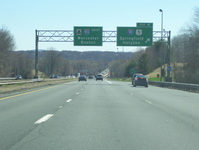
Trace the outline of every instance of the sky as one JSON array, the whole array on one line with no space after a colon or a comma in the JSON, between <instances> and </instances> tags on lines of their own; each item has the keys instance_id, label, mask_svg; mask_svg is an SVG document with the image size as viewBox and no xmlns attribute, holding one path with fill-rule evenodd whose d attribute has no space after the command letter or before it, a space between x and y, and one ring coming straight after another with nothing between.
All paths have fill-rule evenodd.
<instances>
[{"instance_id":1,"label":"sky","mask_svg":"<svg viewBox=\"0 0 199 150\"><path fill-rule=\"evenodd\" d=\"M148 22L153 23L153 31L161 31L161 13L158 9L163 9L163 29L167 31L171 31L171 37L178 35L182 29L186 27L192 20L194 12L194 9L199 7L199 4L197 0L55 0L0 0L0 27L9 30L15 40L16 46L16 50L35 50L35 30L73 30L73 26L102 26L104 31L116 31L118 27L135 27L137 22ZM98 51L115 51L119 52L128 51L135 51L141 47L117 47L115 43L103 43L103 46L94 46L90 47L74 46L72 42L62 43L64 42L57 43L53 42L43 43L39 42L39 49L44 49L48 50L52 48L56 50L89 51L97 50Z\"/></svg>"}]
</instances>

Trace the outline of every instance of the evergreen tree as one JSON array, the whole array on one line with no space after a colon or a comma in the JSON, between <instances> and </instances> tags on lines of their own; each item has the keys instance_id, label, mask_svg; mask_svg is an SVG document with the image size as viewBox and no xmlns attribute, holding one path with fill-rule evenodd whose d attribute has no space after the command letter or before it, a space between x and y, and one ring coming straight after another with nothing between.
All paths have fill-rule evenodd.
<instances>
[{"instance_id":1,"label":"evergreen tree","mask_svg":"<svg viewBox=\"0 0 199 150\"><path fill-rule=\"evenodd\" d=\"M148 74L149 67L148 66L147 54L142 54L142 55L139 60L138 67L138 72L142 73L143 74Z\"/></svg>"}]
</instances>

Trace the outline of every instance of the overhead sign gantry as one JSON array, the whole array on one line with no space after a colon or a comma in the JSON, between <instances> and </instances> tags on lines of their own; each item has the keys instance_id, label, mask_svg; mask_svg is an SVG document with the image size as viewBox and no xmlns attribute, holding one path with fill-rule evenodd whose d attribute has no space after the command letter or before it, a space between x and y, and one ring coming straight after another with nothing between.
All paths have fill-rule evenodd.
<instances>
[{"instance_id":1,"label":"overhead sign gantry","mask_svg":"<svg viewBox=\"0 0 199 150\"><path fill-rule=\"evenodd\" d=\"M117 31L103 31L103 27L81 26L76 26L75 25L74 30L36 30L35 32L36 38L35 55L35 77L38 77L38 43L41 42L73 42L75 47L76 46L102 46L104 42L113 42L117 43L117 46L150 46L154 43L152 42L161 39L166 39L168 42L169 48L170 46L170 31L153 31L153 23L137 23L136 27L117 27Z\"/></svg>"}]
</instances>

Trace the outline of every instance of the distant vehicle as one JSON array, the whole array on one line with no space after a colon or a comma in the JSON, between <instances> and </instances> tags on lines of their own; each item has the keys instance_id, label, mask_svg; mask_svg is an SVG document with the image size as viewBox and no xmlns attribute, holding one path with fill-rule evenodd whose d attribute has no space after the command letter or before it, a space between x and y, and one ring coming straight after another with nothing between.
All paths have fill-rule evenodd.
<instances>
[{"instance_id":1,"label":"distant vehicle","mask_svg":"<svg viewBox=\"0 0 199 150\"><path fill-rule=\"evenodd\" d=\"M53 78L54 78L54 75L51 75L48 77Z\"/></svg>"},{"instance_id":2,"label":"distant vehicle","mask_svg":"<svg viewBox=\"0 0 199 150\"><path fill-rule=\"evenodd\" d=\"M148 78L145 76L141 74L135 74L132 79L132 83L133 87L136 87L138 85L148 87Z\"/></svg>"},{"instance_id":3,"label":"distant vehicle","mask_svg":"<svg viewBox=\"0 0 199 150\"><path fill-rule=\"evenodd\" d=\"M67 77L66 75L66 79L72 78L71 77L69 74Z\"/></svg>"},{"instance_id":4,"label":"distant vehicle","mask_svg":"<svg viewBox=\"0 0 199 150\"><path fill-rule=\"evenodd\" d=\"M50 78L59 78L59 76L55 75L50 75Z\"/></svg>"},{"instance_id":5,"label":"distant vehicle","mask_svg":"<svg viewBox=\"0 0 199 150\"><path fill-rule=\"evenodd\" d=\"M97 74L99 75L96 75L96 82L98 80L102 80L103 82L103 76L101 74Z\"/></svg>"},{"instance_id":6,"label":"distant vehicle","mask_svg":"<svg viewBox=\"0 0 199 150\"><path fill-rule=\"evenodd\" d=\"M17 75L15 78L15 80L21 80L22 78L22 76L21 75Z\"/></svg>"},{"instance_id":7,"label":"distant vehicle","mask_svg":"<svg viewBox=\"0 0 199 150\"><path fill-rule=\"evenodd\" d=\"M75 78L77 77L73 75L72 77L71 75L71 78Z\"/></svg>"},{"instance_id":8,"label":"distant vehicle","mask_svg":"<svg viewBox=\"0 0 199 150\"><path fill-rule=\"evenodd\" d=\"M80 77L80 73L77 73L76 76L78 79Z\"/></svg>"},{"instance_id":9,"label":"distant vehicle","mask_svg":"<svg viewBox=\"0 0 199 150\"><path fill-rule=\"evenodd\" d=\"M95 77L93 75L89 75L88 77L89 79L93 79Z\"/></svg>"},{"instance_id":10,"label":"distant vehicle","mask_svg":"<svg viewBox=\"0 0 199 150\"><path fill-rule=\"evenodd\" d=\"M81 76L77 79L80 81L87 81L87 77L84 75L79 75Z\"/></svg>"}]
</instances>

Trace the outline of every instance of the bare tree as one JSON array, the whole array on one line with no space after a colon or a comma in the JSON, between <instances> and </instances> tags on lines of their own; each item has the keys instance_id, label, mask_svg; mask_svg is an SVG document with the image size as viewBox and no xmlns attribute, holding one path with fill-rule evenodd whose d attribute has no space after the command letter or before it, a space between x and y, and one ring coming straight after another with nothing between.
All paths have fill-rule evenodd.
<instances>
[{"instance_id":1,"label":"bare tree","mask_svg":"<svg viewBox=\"0 0 199 150\"><path fill-rule=\"evenodd\" d=\"M58 59L59 55L59 52L57 51L52 47L47 51L44 51L40 53L40 54L45 56L39 60L40 62L39 66L39 70L47 75L54 74L58 74L58 67L59 57Z\"/></svg>"},{"instance_id":2,"label":"bare tree","mask_svg":"<svg viewBox=\"0 0 199 150\"><path fill-rule=\"evenodd\" d=\"M109 68L112 75L112 77L124 77L125 73L125 71L127 63L125 60L115 60L113 61L109 64Z\"/></svg>"},{"instance_id":3,"label":"bare tree","mask_svg":"<svg viewBox=\"0 0 199 150\"><path fill-rule=\"evenodd\" d=\"M195 23L199 26L199 7L197 7L196 9L195 7L194 19Z\"/></svg>"},{"instance_id":4,"label":"bare tree","mask_svg":"<svg viewBox=\"0 0 199 150\"><path fill-rule=\"evenodd\" d=\"M172 40L172 49L174 52L174 57L175 63L174 70L175 80L181 82L195 83L199 83L199 77L198 79L199 73L199 48L199 23L199 9L198 7L195 11L194 17L193 24L189 26L185 29L181 35L179 35Z\"/></svg>"},{"instance_id":5,"label":"bare tree","mask_svg":"<svg viewBox=\"0 0 199 150\"><path fill-rule=\"evenodd\" d=\"M13 73L11 73L12 67L11 62L12 60L11 55L12 57L11 53L15 48L15 42L13 37L9 31L5 29L0 29L0 76L9 76Z\"/></svg>"}]
</instances>

